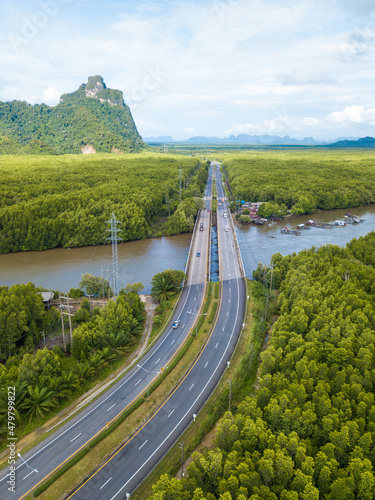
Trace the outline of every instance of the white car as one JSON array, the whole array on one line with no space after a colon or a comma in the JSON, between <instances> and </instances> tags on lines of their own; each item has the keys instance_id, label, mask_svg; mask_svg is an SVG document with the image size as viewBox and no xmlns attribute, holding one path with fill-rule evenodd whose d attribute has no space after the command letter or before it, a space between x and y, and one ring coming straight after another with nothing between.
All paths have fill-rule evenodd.
<instances>
[{"instance_id":1,"label":"white car","mask_svg":"<svg viewBox=\"0 0 375 500\"><path fill-rule=\"evenodd\" d=\"M227 226L225 226L225 231L228 232L229 231L229 227Z\"/></svg>"}]
</instances>

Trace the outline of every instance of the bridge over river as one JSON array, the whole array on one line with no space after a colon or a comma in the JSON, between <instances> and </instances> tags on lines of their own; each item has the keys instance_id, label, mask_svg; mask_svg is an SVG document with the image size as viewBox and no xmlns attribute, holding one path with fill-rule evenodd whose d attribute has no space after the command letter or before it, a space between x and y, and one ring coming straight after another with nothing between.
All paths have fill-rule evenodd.
<instances>
[{"instance_id":1,"label":"bridge over river","mask_svg":"<svg viewBox=\"0 0 375 500\"><path fill-rule=\"evenodd\" d=\"M219 278L221 285L220 301L215 323L203 350L183 379L157 411L100 467L66 498L74 499L107 500L128 498L137 487L194 419L216 386L227 367L242 329L245 309L246 291L243 266L231 216L225 202L219 204L217 212L217 225L219 268ZM213 180L215 179L219 199L225 198L218 163L212 162L204 197L205 209L200 212L191 243L187 267L188 279L171 319L163 334L147 353L120 379L92 403L33 448L22 455L23 459L16 462L16 494L12 498L27 498L36 487L84 448L113 421L117 418L138 398L144 394L155 379L172 360L190 334L201 311L210 270L211 198ZM0 499L10 499L8 488L9 470L4 469L0 478ZM178 319L182 322L178 329L172 328L172 323ZM198 230L203 223L203 230Z\"/></svg>"}]
</instances>

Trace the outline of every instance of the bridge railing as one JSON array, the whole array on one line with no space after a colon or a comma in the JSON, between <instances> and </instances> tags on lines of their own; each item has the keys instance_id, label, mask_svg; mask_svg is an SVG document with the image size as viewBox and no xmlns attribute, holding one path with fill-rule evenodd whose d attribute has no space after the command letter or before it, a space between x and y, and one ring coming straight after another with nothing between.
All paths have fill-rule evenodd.
<instances>
[{"instance_id":1,"label":"bridge railing","mask_svg":"<svg viewBox=\"0 0 375 500\"><path fill-rule=\"evenodd\" d=\"M191 263L191 252L195 238L197 229L202 210L199 210L197 216L195 223L191 240L188 252L188 256L187 261L185 267L185 275L188 276L189 271ZM184 281L187 281L187 277L186 280Z\"/></svg>"},{"instance_id":2,"label":"bridge railing","mask_svg":"<svg viewBox=\"0 0 375 500\"><path fill-rule=\"evenodd\" d=\"M228 213L232 230L234 239L235 246L240 266L241 274L244 279L246 276L241 252L238 241L234 223L233 218L228 206Z\"/></svg>"}]
</instances>

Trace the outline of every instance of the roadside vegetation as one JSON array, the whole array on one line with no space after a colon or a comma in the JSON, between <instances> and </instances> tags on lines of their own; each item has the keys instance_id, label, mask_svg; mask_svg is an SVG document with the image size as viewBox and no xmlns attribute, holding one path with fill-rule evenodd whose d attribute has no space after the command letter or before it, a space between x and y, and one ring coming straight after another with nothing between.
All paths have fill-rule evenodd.
<instances>
[{"instance_id":1,"label":"roadside vegetation","mask_svg":"<svg viewBox=\"0 0 375 500\"><path fill-rule=\"evenodd\" d=\"M41 328L46 339L61 332L61 323L60 314L55 307L45 312L41 296L33 284L27 285L15 285L11 287L2 287L0 295L0 323L1 355L3 363L0 367L0 439L2 446L6 446L7 426L7 401L8 387L14 387L16 414L17 435L19 439L83 394L99 380L108 375L121 364L135 348L143 329L144 317L144 306L137 293L122 291L116 301L109 301L102 309L94 308L91 312L88 298L82 299L80 307L72 317L73 335L73 350L69 344L66 353L56 345L53 349L40 348Z\"/></svg>"},{"instance_id":2,"label":"roadside vegetation","mask_svg":"<svg viewBox=\"0 0 375 500\"><path fill-rule=\"evenodd\" d=\"M274 500L323 499L332 500L373 499L375 494L375 406L374 401L375 347L374 321L375 315L375 277L374 260L375 232L350 242L346 248L330 245L283 257L279 254L274 255L272 284L278 290L278 318L269 333L270 337L267 349L261 354L262 364L254 394L249 393L232 412L227 412L217 426L213 448L193 455L193 460L187 468L185 478L181 480L166 474L157 482L150 500L217 500ZM264 277L259 270L254 277L271 281L271 268Z\"/></svg>"},{"instance_id":3,"label":"roadside vegetation","mask_svg":"<svg viewBox=\"0 0 375 500\"><path fill-rule=\"evenodd\" d=\"M197 330L193 329L179 350L163 372L148 389L146 393L116 419L110 423L109 427L100 432L91 442L61 468L52 475L34 491L34 498L39 497L43 500L59 498L76 485L85 477L91 473L118 445L132 435L139 426L144 424L146 418L152 414L182 379L191 365L193 364L204 345L210 332L211 326L203 316L197 324ZM219 300L219 283L210 283L207 288L206 301L203 310L211 314L212 309ZM168 303L173 304L173 300L160 302L160 306L166 307Z\"/></svg>"},{"instance_id":4,"label":"roadside vegetation","mask_svg":"<svg viewBox=\"0 0 375 500\"><path fill-rule=\"evenodd\" d=\"M267 202L259 211L260 217L283 216L290 212L297 215L313 213L319 209L351 208L375 203L375 157L371 152L357 150L295 149L293 150L256 150L240 153L224 153L218 155L226 171L235 202L242 200L254 202L260 201Z\"/></svg>"},{"instance_id":5,"label":"roadside vegetation","mask_svg":"<svg viewBox=\"0 0 375 500\"><path fill-rule=\"evenodd\" d=\"M196 216L203 203L201 199L208 175L208 164L196 158L143 153L135 155L102 155L28 156L3 156L0 168L1 183L0 192L0 253L34 250L38 251L59 247L65 248L104 244L108 235L109 220L113 211L118 220L122 221L120 237L125 241L142 239L154 236L171 235L192 231ZM180 168L181 172L181 203L179 198Z\"/></svg>"},{"instance_id":6,"label":"roadside vegetation","mask_svg":"<svg viewBox=\"0 0 375 500\"><path fill-rule=\"evenodd\" d=\"M73 337L73 348L68 344L66 353L56 345L53 349L41 348L43 343L42 332L46 341L52 336L61 335L61 322L60 313L54 306L46 311L39 290L33 284L15 285L0 288L0 358L3 364L0 365L0 443L5 447L7 432L7 390L9 386L15 387L17 418L17 435L19 439L83 394L97 382L107 376L126 360L129 355L136 347L143 331L145 318L144 305L137 292L144 286L140 283L130 284L121 290L116 301L109 300L102 309L98 307L91 309L89 300L84 297L81 289L72 290L77 296L82 297L78 300L79 306L72 317ZM159 299L161 310L157 317L154 335L159 332L171 310L170 304L175 302L186 274L181 271L170 269L156 275L153 279L154 289L153 296ZM89 293L100 294L102 290L110 290L108 282L102 283L102 279L87 274L82 276L81 286ZM162 293L160 282L168 285L167 301ZM65 324L66 332L69 332L69 325Z\"/></svg>"}]
</instances>

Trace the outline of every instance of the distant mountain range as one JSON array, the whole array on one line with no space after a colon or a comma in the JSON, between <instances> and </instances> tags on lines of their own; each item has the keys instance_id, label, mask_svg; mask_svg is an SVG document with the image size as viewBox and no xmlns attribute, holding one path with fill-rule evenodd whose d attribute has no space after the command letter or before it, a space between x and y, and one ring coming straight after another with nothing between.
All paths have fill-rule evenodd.
<instances>
[{"instance_id":1,"label":"distant mountain range","mask_svg":"<svg viewBox=\"0 0 375 500\"><path fill-rule=\"evenodd\" d=\"M124 102L122 91L107 88L102 77L97 75L88 78L88 84L83 84L74 92L62 95L58 105L51 107L44 104L36 105L31 105L24 101L0 102L0 153L48 154L102 152L124 152L141 150L145 146L137 130L129 108Z\"/></svg>"},{"instance_id":2,"label":"distant mountain range","mask_svg":"<svg viewBox=\"0 0 375 500\"><path fill-rule=\"evenodd\" d=\"M375 148L375 138L371 137L368 136L357 140L340 140L336 142L329 144L330 148L334 147L341 148Z\"/></svg>"},{"instance_id":3,"label":"distant mountain range","mask_svg":"<svg viewBox=\"0 0 375 500\"><path fill-rule=\"evenodd\" d=\"M290 138L289 136L281 137L274 135L255 135L241 134L236 136L232 135L228 137L224 138L213 137L197 136L181 141L176 141L170 136L149 137L145 137L144 140L147 143L175 143L173 142L181 143L204 144L267 144L290 145L314 145L319 144L312 138L308 137L301 140Z\"/></svg>"},{"instance_id":4,"label":"distant mountain range","mask_svg":"<svg viewBox=\"0 0 375 500\"><path fill-rule=\"evenodd\" d=\"M338 147L353 147L370 148L375 147L375 139L371 137L367 137L362 139L350 138L340 138L335 141L318 141L313 138L309 137L302 139L295 139L288 136L281 137L274 135L253 135L241 134L236 136L232 135L225 138L198 136L181 141L175 141L172 136L145 137L144 141L149 144L171 143L188 144L241 144L264 145L296 145Z\"/></svg>"}]
</instances>

